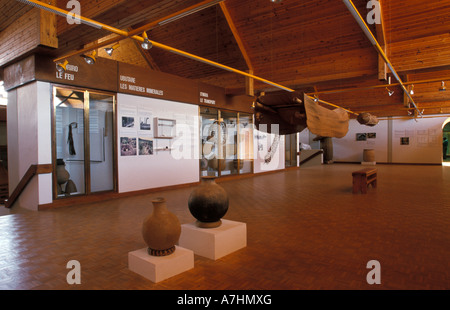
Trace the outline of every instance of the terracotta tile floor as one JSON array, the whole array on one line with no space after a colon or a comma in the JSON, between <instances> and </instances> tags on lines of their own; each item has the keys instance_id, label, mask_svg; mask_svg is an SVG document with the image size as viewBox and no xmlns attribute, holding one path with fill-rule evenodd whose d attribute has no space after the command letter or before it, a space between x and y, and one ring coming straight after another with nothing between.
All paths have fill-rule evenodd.
<instances>
[{"instance_id":1,"label":"terracotta tile floor","mask_svg":"<svg viewBox=\"0 0 450 310\"><path fill-rule=\"evenodd\" d=\"M194 221L187 208L187 200L192 188L174 190L122 199L36 212L26 212L19 208L8 211L2 210L0 221L0 289L182 289L212 289L216 290L241 289L295 290L300 289L450 289L450 167L430 166L378 165L378 189L370 189L366 195L352 195L352 171L360 169L359 165L336 164L288 171L220 183L230 195L230 206L225 218L247 223L247 247L215 261L196 256L194 269L155 284L127 269L127 253L145 247L140 234L142 219L151 212L151 199L157 196L165 196L169 208L184 224ZM81 285L69 285L66 281L68 260L78 260L81 265ZM366 263L371 260L378 260L381 265L381 285L368 285Z\"/></svg>"}]
</instances>

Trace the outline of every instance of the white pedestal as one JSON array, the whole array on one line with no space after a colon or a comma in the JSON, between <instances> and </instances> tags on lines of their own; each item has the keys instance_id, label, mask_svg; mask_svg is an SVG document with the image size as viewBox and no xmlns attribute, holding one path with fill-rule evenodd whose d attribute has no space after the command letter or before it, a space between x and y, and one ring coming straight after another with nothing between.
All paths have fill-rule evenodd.
<instances>
[{"instance_id":1,"label":"white pedestal","mask_svg":"<svg viewBox=\"0 0 450 310\"><path fill-rule=\"evenodd\" d=\"M165 256L152 256L147 253L147 248L141 249L128 253L128 266L131 271L137 273L155 283L166 279L191 269L194 268L194 254L191 250L176 246L176 250L172 254Z\"/></svg>"},{"instance_id":2,"label":"white pedestal","mask_svg":"<svg viewBox=\"0 0 450 310\"><path fill-rule=\"evenodd\" d=\"M361 162L361 165L376 165L376 162Z\"/></svg>"},{"instance_id":3,"label":"white pedestal","mask_svg":"<svg viewBox=\"0 0 450 310\"><path fill-rule=\"evenodd\" d=\"M181 235L179 241L179 245L185 248L190 249L196 254L207 258L215 260L227 255L242 248L246 247L247 243L246 224L244 223L226 220L222 219L222 223L221 226L214 228L199 228L193 223L185 224L181 225Z\"/></svg>"}]
</instances>

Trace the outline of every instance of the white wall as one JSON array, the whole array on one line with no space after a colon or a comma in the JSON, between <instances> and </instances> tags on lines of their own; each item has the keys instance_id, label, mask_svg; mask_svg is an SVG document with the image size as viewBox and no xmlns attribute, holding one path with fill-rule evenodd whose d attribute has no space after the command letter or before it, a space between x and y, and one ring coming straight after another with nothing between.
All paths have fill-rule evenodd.
<instances>
[{"instance_id":1,"label":"white wall","mask_svg":"<svg viewBox=\"0 0 450 310\"><path fill-rule=\"evenodd\" d=\"M382 163L402 163L425 164L442 164L442 126L450 115L432 115L417 119L397 118L394 117L380 120L379 124L373 127L361 125L354 119L350 120L349 131L345 137L340 139L333 138L334 160L344 162L361 162L364 149L375 149L375 161ZM376 138L363 141L356 141L356 133L376 133ZM400 142L403 137L409 138L409 145L402 145Z\"/></svg>"},{"instance_id":2,"label":"white wall","mask_svg":"<svg viewBox=\"0 0 450 310\"><path fill-rule=\"evenodd\" d=\"M51 87L50 83L41 82L37 82L37 119L38 123L37 130L37 136L38 164L51 164L52 162L51 119ZM48 174L42 174L38 176L39 191L38 196L38 201L39 205L53 202L52 185L52 173Z\"/></svg>"},{"instance_id":3,"label":"white wall","mask_svg":"<svg viewBox=\"0 0 450 310\"><path fill-rule=\"evenodd\" d=\"M407 120L405 119L393 120L392 137L392 163L423 163L442 164L442 141L443 139L442 126L448 117L437 117L435 118L423 118L416 121L412 119ZM409 137L409 145L400 145L400 137Z\"/></svg>"},{"instance_id":4,"label":"white wall","mask_svg":"<svg viewBox=\"0 0 450 310\"><path fill-rule=\"evenodd\" d=\"M35 82L23 86L9 93L8 100L7 122L8 134L8 156L9 188L10 194L14 190L21 179L31 165L36 164L47 164L51 163L51 131L50 84L42 82ZM27 209L37 210L39 205L52 202L52 181L51 174L44 174L33 178L21 195L16 203Z\"/></svg>"},{"instance_id":5,"label":"white wall","mask_svg":"<svg viewBox=\"0 0 450 310\"><path fill-rule=\"evenodd\" d=\"M333 138L333 150L334 154L333 159L334 161L355 162L363 162L363 153L364 149L374 149L375 153L375 158L377 162L388 162L388 120L380 120L379 124L373 127L371 127L359 124L356 120L352 119L349 123L349 130L346 136L342 138ZM366 141L356 141L356 133L376 133L376 138L367 139Z\"/></svg>"},{"instance_id":6,"label":"white wall","mask_svg":"<svg viewBox=\"0 0 450 310\"><path fill-rule=\"evenodd\" d=\"M199 117L198 106L189 104L122 94L118 94L117 102L118 132L117 140L118 146L118 192L127 192L195 182L199 182ZM157 139L148 133L140 131L138 121L133 128L122 128L121 123L122 116L131 116L138 120L140 115L150 115L154 118L176 119L176 138L170 140L164 139ZM153 155L140 155L138 150L135 156L121 156L120 137L129 137L137 140L141 137L153 140ZM170 143L171 151L158 151L157 149L166 145Z\"/></svg>"}]
</instances>

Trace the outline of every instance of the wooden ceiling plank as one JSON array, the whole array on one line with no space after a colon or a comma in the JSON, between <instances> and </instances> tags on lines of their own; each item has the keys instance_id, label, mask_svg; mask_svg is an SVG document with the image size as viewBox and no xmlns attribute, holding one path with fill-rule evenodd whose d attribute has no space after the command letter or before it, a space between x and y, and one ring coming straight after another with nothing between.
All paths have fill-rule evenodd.
<instances>
[{"instance_id":1,"label":"wooden ceiling plank","mask_svg":"<svg viewBox=\"0 0 450 310\"><path fill-rule=\"evenodd\" d=\"M215 0L206 0L173 13L153 21L149 22L146 24L128 32L123 36L119 35L101 43L95 45L94 49L99 48L116 43L124 39L132 37L145 31L148 31L155 27L162 22L166 21L166 20L193 10L201 6L203 6L214 1ZM62 60L73 56L80 55L89 51L93 49L84 48L79 50L71 52L63 56L58 57L53 61L57 62ZM147 56L143 55L146 59L147 61Z\"/></svg>"}]
</instances>

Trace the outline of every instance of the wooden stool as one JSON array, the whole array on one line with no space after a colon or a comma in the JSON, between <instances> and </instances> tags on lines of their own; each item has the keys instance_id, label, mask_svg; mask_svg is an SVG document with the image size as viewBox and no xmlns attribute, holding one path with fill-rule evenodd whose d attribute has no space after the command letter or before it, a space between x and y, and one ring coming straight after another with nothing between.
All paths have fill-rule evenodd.
<instances>
[{"instance_id":1,"label":"wooden stool","mask_svg":"<svg viewBox=\"0 0 450 310\"><path fill-rule=\"evenodd\" d=\"M376 188L377 184L377 169L371 168L367 168L365 169L359 170L352 173L353 179L353 193L355 194L361 191L361 193L366 194L369 184L372 184L372 188Z\"/></svg>"}]
</instances>

